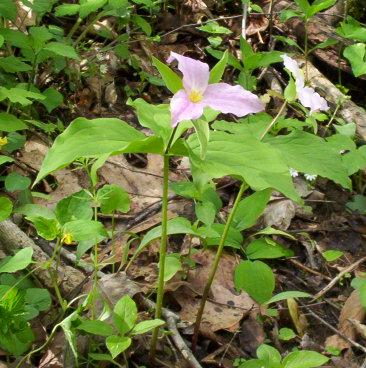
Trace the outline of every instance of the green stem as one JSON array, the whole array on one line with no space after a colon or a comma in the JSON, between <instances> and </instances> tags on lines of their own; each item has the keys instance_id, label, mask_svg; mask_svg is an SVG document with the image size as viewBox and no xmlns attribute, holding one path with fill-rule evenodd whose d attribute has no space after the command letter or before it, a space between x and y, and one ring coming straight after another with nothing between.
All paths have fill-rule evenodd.
<instances>
[{"instance_id":1,"label":"green stem","mask_svg":"<svg viewBox=\"0 0 366 368\"><path fill-rule=\"evenodd\" d=\"M231 211L226 222L215 257L213 264L210 270L209 276L204 289L200 305L196 318L192 340L192 351L195 352L197 344L199 330L205 306L209 293L210 289L216 273L222 254L229 230L239 203L244 192L249 186L244 182L243 182L237 195ZM259 140L263 139L277 121L282 114L288 102L285 100L279 111L270 123L262 134Z\"/></svg>"},{"instance_id":2,"label":"green stem","mask_svg":"<svg viewBox=\"0 0 366 368\"><path fill-rule=\"evenodd\" d=\"M304 44L305 42L304 48L305 66L305 81L309 80L308 79L308 57L309 53L308 42L308 20L306 19L304 24L305 30L305 37Z\"/></svg>"},{"instance_id":3,"label":"green stem","mask_svg":"<svg viewBox=\"0 0 366 368\"><path fill-rule=\"evenodd\" d=\"M112 231L111 237L111 241L113 257L112 269L112 273L115 273L115 269L116 255L116 251L114 238L115 232L115 212L113 212L112 215L112 219L111 228L112 226L111 233Z\"/></svg>"},{"instance_id":4,"label":"green stem","mask_svg":"<svg viewBox=\"0 0 366 368\"><path fill-rule=\"evenodd\" d=\"M167 232L168 210L168 197L169 175L169 151L173 142L177 127L173 131L163 155L163 187L162 210L162 228L161 241L159 253L160 253L159 260L159 270L158 281L157 296L155 314L155 318L161 318L165 284L164 280L167 245ZM152 337L149 355L149 359L151 366L155 366L155 357L157 341L160 328L158 327L154 329Z\"/></svg>"},{"instance_id":5,"label":"green stem","mask_svg":"<svg viewBox=\"0 0 366 368\"><path fill-rule=\"evenodd\" d=\"M286 99L275 117L266 128L264 132L262 134L259 139L262 140L265 136L271 129L277 121L282 114L284 110L287 105L287 101Z\"/></svg>"},{"instance_id":6,"label":"green stem","mask_svg":"<svg viewBox=\"0 0 366 368\"><path fill-rule=\"evenodd\" d=\"M94 19L90 21L90 22L85 28L82 32L77 38L74 42L73 45L75 48L80 42L80 41L84 39L84 38L89 32L95 23L99 21L104 15L105 17L105 12L100 12Z\"/></svg>"},{"instance_id":7,"label":"green stem","mask_svg":"<svg viewBox=\"0 0 366 368\"><path fill-rule=\"evenodd\" d=\"M212 284L219 264L229 231L231 225L236 211L239 203L244 192L249 186L244 182L243 182L236 197L233 207L230 213L224 228L216 254L215 258L210 270L207 282L206 282L201 301L200 306L196 318L192 340L192 351L195 352L196 348L199 330L205 306L210 290Z\"/></svg>"}]
</instances>

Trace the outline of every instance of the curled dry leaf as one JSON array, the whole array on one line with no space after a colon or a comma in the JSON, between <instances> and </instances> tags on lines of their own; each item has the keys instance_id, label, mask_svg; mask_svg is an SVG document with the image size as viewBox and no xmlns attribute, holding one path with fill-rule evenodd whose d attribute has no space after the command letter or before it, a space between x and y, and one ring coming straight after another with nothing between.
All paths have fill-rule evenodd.
<instances>
[{"instance_id":1,"label":"curled dry leaf","mask_svg":"<svg viewBox=\"0 0 366 368\"><path fill-rule=\"evenodd\" d=\"M291 298L289 298L288 300L287 298L287 303L290 315L294 325L297 332L300 336L303 336L305 332L308 325L305 315L301 314L299 308L298 309L298 304L295 299Z\"/></svg>"},{"instance_id":2,"label":"curled dry leaf","mask_svg":"<svg viewBox=\"0 0 366 368\"><path fill-rule=\"evenodd\" d=\"M232 254L223 254L211 290L204 312L202 322L202 329L212 331L224 329L232 331L236 331L240 326L241 319L250 312L258 311L258 305L244 292L239 293L235 291L233 280L233 270L238 262ZM182 319L191 323L195 321L197 312L200 302L198 295L202 295L203 290L208 278L209 271L216 252L209 250L202 250L191 257L196 263L196 267L188 273L187 280L190 286L184 286L176 291L174 295L181 307L180 315Z\"/></svg>"},{"instance_id":3,"label":"curled dry leaf","mask_svg":"<svg viewBox=\"0 0 366 368\"><path fill-rule=\"evenodd\" d=\"M361 305L359 292L356 290L351 293L351 294L345 303L341 311L339 319L338 328L339 332L350 339L354 340L358 332L355 326L355 321L361 324L365 317L365 310ZM331 335L326 340L326 347L334 347L340 350L346 349L350 347L350 343L338 335Z\"/></svg>"},{"instance_id":4,"label":"curled dry leaf","mask_svg":"<svg viewBox=\"0 0 366 368\"><path fill-rule=\"evenodd\" d=\"M269 19L266 16L262 15L254 15L256 16L251 16L249 19L249 23L246 30L246 35L251 36L249 35L254 35L264 31L268 28L269 23Z\"/></svg>"}]
</instances>

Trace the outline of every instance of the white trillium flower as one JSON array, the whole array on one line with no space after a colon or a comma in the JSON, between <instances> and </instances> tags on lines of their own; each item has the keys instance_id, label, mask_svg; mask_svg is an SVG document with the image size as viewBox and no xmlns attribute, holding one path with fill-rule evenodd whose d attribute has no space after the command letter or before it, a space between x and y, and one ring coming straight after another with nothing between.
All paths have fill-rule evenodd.
<instances>
[{"instance_id":1,"label":"white trillium flower","mask_svg":"<svg viewBox=\"0 0 366 368\"><path fill-rule=\"evenodd\" d=\"M282 57L284 61L284 65L287 70L291 73L295 81L297 96L302 105L310 109L310 113L317 111L328 111L329 107L326 100L317 93L313 88L305 86L305 79L303 74L299 67L298 62L287 55L285 53Z\"/></svg>"}]
</instances>

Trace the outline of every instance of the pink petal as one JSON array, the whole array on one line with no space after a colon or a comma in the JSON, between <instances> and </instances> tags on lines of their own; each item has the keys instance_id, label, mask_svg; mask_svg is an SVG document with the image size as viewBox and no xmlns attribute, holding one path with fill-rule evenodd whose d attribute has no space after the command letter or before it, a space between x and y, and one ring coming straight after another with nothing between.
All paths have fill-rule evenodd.
<instances>
[{"instance_id":1,"label":"pink petal","mask_svg":"<svg viewBox=\"0 0 366 368\"><path fill-rule=\"evenodd\" d=\"M209 79L209 65L200 61L171 52L170 56L167 61L170 63L174 60L178 60L178 69L182 72L183 76L183 84L185 89L189 92L193 90L203 93L207 87Z\"/></svg>"},{"instance_id":2,"label":"pink petal","mask_svg":"<svg viewBox=\"0 0 366 368\"><path fill-rule=\"evenodd\" d=\"M304 77L296 61L287 55L285 53L282 57L284 61L284 64L285 68L289 70L293 76L294 80L295 78L296 86L299 88L304 87Z\"/></svg>"},{"instance_id":3,"label":"pink petal","mask_svg":"<svg viewBox=\"0 0 366 368\"><path fill-rule=\"evenodd\" d=\"M174 127L180 122L186 120L197 119L202 116L204 107L203 103L194 103L190 101L187 94L185 90L180 90L173 96L170 103L170 107L172 122L172 126Z\"/></svg>"},{"instance_id":4,"label":"pink petal","mask_svg":"<svg viewBox=\"0 0 366 368\"><path fill-rule=\"evenodd\" d=\"M264 110L264 106L257 96L238 85L234 86L224 83L218 83L214 84L210 84L205 91L202 102L206 106L208 106L223 113L231 113L239 117L242 117L251 113L256 113Z\"/></svg>"},{"instance_id":5,"label":"pink petal","mask_svg":"<svg viewBox=\"0 0 366 368\"><path fill-rule=\"evenodd\" d=\"M311 113L318 110L324 111L328 111L329 107L326 100L317 93L313 88L309 87L305 87L301 88L297 89L299 99L302 105L309 108Z\"/></svg>"}]
</instances>

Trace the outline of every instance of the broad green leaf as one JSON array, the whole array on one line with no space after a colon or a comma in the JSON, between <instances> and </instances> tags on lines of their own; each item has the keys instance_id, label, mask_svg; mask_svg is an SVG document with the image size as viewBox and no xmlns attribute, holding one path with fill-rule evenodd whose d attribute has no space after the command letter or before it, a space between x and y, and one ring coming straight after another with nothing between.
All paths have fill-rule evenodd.
<instances>
[{"instance_id":1,"label":"broad green leaf","mask_svg":"<svg viewBox=\"0 0 366 368\"><path fill-rule=\"evenodd\" d=\"M315 0L311 5L306 14L307 18L311 18L312 17L318 13L326 9L327 9L335 4L337 0ZM300 0L302 1L304 1L305 0Z\"/></svg>"},{"instance_id":2,"label":"broad green leaf","mask_svg":"<svg viewBox=\"0 0 366 368\"><path fill-rule=\"evenodd\" d=\"M310 8L310 4L309 4L308 0L295 0L296 5L297 4L304 14L306 14Z\"/></svg>"},{"instance_id":3,"label":"broad green leaf","mask_svg":"<svg viewBox=\"0 0 366 368\"><path fill-rule=\"evenodd\" d=\"M280 340L287 341L294 339L297 336L293 330L289 328L283 327L285 328L281 328L278 332L278 336Z\"/></svg>"},{"instance_id":4,"label":"broad green leaf","mask_svg":"<svg viewBox=\"0 0 366 368\"><path fill-rule=\"evenodd\" d=\"M151 129L156 135L161 136L167 145L173 130L171 126L171 118L169 109L169 105L165 104L157 105L147 103L144 99L139 98L133 101L130 98L127 102L127 105L132 106L136 111L137 116L140 124L144 127Z\"/></svg>"},{"instance_id":5,"label":"broad green leaf","mask_svg":"<svg viewBox=\"0 0 366 368\"><path fill-rule=\"evenodd\" d=\"M13 21L15 21L17 13L17 8L15 2L12 0L1 0L0 3L0 17Z\"/></svg>"},{"instance_id":6,"label":"broad green leaf","mask_svg":"<svg viewBox=\"0 0 366 368\"><path fill-rule=\"evenodd\" d=\"M105 336L105 337L113 335L114 331L111 325L106 322L99 320L82 320L80 324L80 325L77 326L77 329L82 330L90 334L98 335L101 336Z\"/></svg>"},{"instance_id":7,"label":"broad green leaf","mask_svg":"<svg viewBox=\"0 0 366 368\"><path fill-rule=\"evenodd\" d=\"M63 228L63 234L71 234L72 237L76 242L92 240L95 242L99 242L102 239L108 237L108 234L103 225L103 224L97 221L91 220L80 219L80 220L71 221L66 223Z\"/></svg>"},{"instance_id":8,"label":"broad green leaf","mask_svg":"<svg viewBox=\"0 0 366 368\"><path fill-rule=\"evenodd\" d=\"M28 288L25 293L25 301L30 305L40 312L40 311L44 311L50 308L51 304L51 299L50 294L47 289L37 288Z\"/></svg>"},{"instance_id":9,"label":"broad green leaf","mask_svg":"<svg viewBox=\"0 0 366 368\"><path fill-rule=\"evenodd\" d=\"M200 157L202 160L204 159L206 154L210 131L208 123L204 120L200 119L196 119L198 120L193 120L192 123L195 129L201 148Z\"/></svg>"},{"instance_id":10,"label":"broad green leaf","mask_svg":"<svg viewBox=\"0 0 366 368\"><path fill-rule=\"evenodd\" d=\"M2 47L5 41L5 39L1 34L0 36L0 47Z\"/></svg>"},{"instance_id":11,"label":"broad green leaf","mask_svg":"<svg viewBox=\"0 0 366 368\"><path fill-rule=\"evenodd\" d=\"M216 214L216 209L215 205L211 202L207 201L202 201L204 202L197 202L195 205L195 211L197 219L206 225L210 225L214 223L215 218Z\"/></svg>"},{"instance_id":12,"label":"broad green leaf","mask_svg":"<svg viewBox=\"0 0 366 368\"><path fill-rule=\"evenodd\" d=\"M51 87L42 92L42 93L46 98L40 102L46 107L46 110L50 113L56 108L60 106L63 102L63 96L60 92L55 89Z\"/></svg>"},{"instance_id":13,"label":"broad green leaf","mask_svg":"<svg viewBox=\"0 0 366 368\"><path fill-rule=\"evenodd\" d=\"M174 255L167 255L165 260L164 277L164 282L166 282L173 278L178 271L182 269L182 266L180 261L179 258Z\"/></svg>"},{"instance_id":14,"label":"broad green leaf","mask_svg":"<svg viewBox=\"0 0 366 368\"><path fill-rule=\"evenodd\" d=\"M117 302L113 310L114 314L113 316L115 324L120 334L123 335L129 331L133 328L136 322L137 318L137 309L136 304L130 296L125 295Z\"/></svg>"},{"instance_id":15,"label":"broad green leaf","mask_svg":"<svg viewBox=\"0 0 366 368\"><path fill-rule=\"evenodd\" d=\"M216 34L227 34L227 35L232 33L232 31L225 27L221 26L215 21L211 21L199 27L197 27L197 29L207 33Z\"/></svg>"},{"instance_id":16,"label":"broad green leaf","mask_svg":"<svg viewBox=\"0 0 366 368\"><path fill-rule=\"evenodd\" d=\"M13 162L14 160L14 159L8 156L2 155L0 155L0 165L1 165L8 162Z\"/></svg>"},{"instance_id":17,"label":"broad green leaf","mask_svg":"<svg viewBox=\"0 0 366 368\"><path fill-rule=\"evenodd\" d=\"M283 60L282 56L284 52L276 51L271 51L269 52L258 52L252 55L247 57L244 61L244 65L245 69L252 70L263 67L267 67L272 64L275 63L282 62Z\"/></svg>"},{"instance_id":18,"label":"broad green leaf","mask_svg":"<svg viewBox=\"0 0 366 368\"><path fill-rule=\"evenodd\" d=\"M196 168L212 178L220 178L224 176L231 175L240 177L256 191L271 188L278 190L290 198L299 201L299 197L293 185L288 166L284 162L284 160L279 152L268 144L260 141L250 135L232 134L225 132L211 130L205 160L200 160L200 145L196 134L192 135L188 138L187 142L191 149L191 160Z\"/></svg>"},{"instance_id":19,"label":"broad green leaf","mask_svg":"<svg viewBox=\"0 0 366 368\"><path fill-rule=\"evenodd\" d=\"M78 13L80 9L80 5L78 4L64 4L57 6L55 10L55 15L58 17L66 16L70 16L74 15Z\"/></svg>"},{"instance_id":20,"label":"broad green leaf","mask_svg":"<svg viewBox=\"0 0 366 368\"><path fill-rule=\"evenodd\" d=\"M12 201L6 197L0 197L0 221L3 221L8 218L11 214L13 207Z\"/></svg>"},{"instance_id":21,"label":"broad green leaf","mask_svg":"<svg viewBox=\"0 0 366 368\"><path fill-rule=\"evenodd\" d=\"M360 42L366 42L366 27L363 27L358 21L353 18L349 16L348 16L346 20L346 21L341 22L340 26L337 30L338 33L342 36L346 38L353 39Z\"/></svg>"},{"instance_id":22,"label":"broad green leaf","mask_svg":"<svg viewBox=\"0 0 366 368\"><path fill-rule=\"evenodd\" d=\"M274 296L265 303L266 304L274 303L279 301L284 300L291 298L300 298L311 297L311 295L307 293L299 291L285 291L287 292L282 292Z\"/></svg>"},{"instance_id":23,"label":"broad green leaf","mask_svg":"<svg viewBox=\"0 0 366 368\"><path fill-rule=\"evenodd\" d=\"M336 44L339 42L336 40L331 38L316 45L308 51L310 53L314 51L314 50L327 48L328 47Z\"/></svg>"},{"instance_id":24,"label":"broad green leaf","mask_svg":"<svg viewBox=\"0 0 366 368\"><path fill-rule=\"evenodd\" d=\"M223 75L227 64L228 58L228 51L226 50L221 58L213 68L212 68L210 72L209 83L219 83Z\"/></svg>"},{"instance_id":25,"label":"broad green leaf","mask_svg":"<svg viewBox=\"0 0 366 368\"><path fill-rule=\"evenodd\" d=\"M348 59L351 65L352 69L353 72L356 77L366 74L366 61L365 57L366 51L366 44L362 43L358 43L353 45L348 46L345 48L343 53L344 57Z\"/></svg>"},{"instance_id":26,"label":"broad green leaf","mask_svg":"<svg viewBox=\"0 0 366 368\"><path fill-rule=\"evenodd\" d=\"M101 212L105 214L111 214L117 211L124 213L128 212L130 209L130 199L128 194L119 186L115 184L110 184L104 186L98 190L97 195L97 199L100 204Z\"/></svg>"},{"instance_id":27,"label":"broad green leaf","mask_svg":"<svg viewBox=\"0 0 366 368\"><path fill-rule=\"evenodd\" d=\"M32 70L32 67L28 64L24 62L19 58L12 55L11 56L5 57L0 58L0 67L5 71L9 73L27 72L28 71Z\"/></svg>"},{"instance_id":28,"label":"broad green leaf","mask_svg":"<svg viewBox=\"0 0 366 368\"><path fill-rule=\"evenodd\" d=\"M70 126L61 134L57 137L53 145L46 155L36 179L35 184L52 172L68 165L72 162L81 157L96 157L106 154L114 154L126 152L146 152L145 148L154 153L159 153L162 149L162 142L158 139L154 137L148 138L122 120L111 118L103 118L90 120L83 118L78 118L72 122Z\"/></svg>"},{"instance_id":29,"label":"broad green leaf","mask_svg":"<svg viewBox=\"0 0 366 368\"><path fill-rule=\"evenodd\" d=\"M60 323L55 326L53 330L54 330L59 327L61 327L65 336L66 339L76 360L77 360L78 356L78 352L76 335L74 331L73 324L73 322L80 318L79 317L79 312L80 311L76 310L73 312L61 321Z\"/></svg>"},{"instance_id":30,"label":"broad green leaf","mask_svg":"<svg viewBox=\"0 0 366 368\"><path fill-rule=\"evenodd\" d=\"M80 6L79 14L81 18L85 18L90 14L97 11L98 10L104 6L107 2L107 0L84 0Z\"/></svg>"},{"instance_id":31,"label":"broad green leaf","mask_svg":"<svg viewBox=\"0 0 366 368\"><path fill-rule=\"evenodd\" d=\"M224 224L216 223L208 226L203 226L197 229L197 235L205 239L207 244L211 246L215 246L219 245L225 226ZM236 249L241 249L243 238L241 232L234 228L230 227L225 243L225 247L230 247Z\"/></svg>"},{"instance_id":32,"label":"broad green leaf","mask_svg":"<svg viewBox=\"0 0 366 368\"><path fill-rule=\"evenodd\" d=\"M328 250L322 253L323 258L324 257L327 262L332 262L338 259L343 256L344 253L342 251L336 250Z\"/></svg>"},{"instance_id":33,"label":"broad green leaf","mask_svg":"<svg viewBox=\"0 0 366 368\"><path fill-rule=\"evenodd\" d=\"M268 141L273 147L278 149L281 153L284 161L287 163L288 167L304 173L318 175L330 179L348 189L351 189L351 182L348 176L347 168L343 164L341 154L323 139L315 135L297 130L287 135L278 136L274 138L269 138Z\"/></svg>"},{"instance_id":34,"label":"broad green leaf","mask_svg":"<svg viewBox=\"0 0 366 368\"><path fill-rule=\"evenodd\" d=\"M264 263L260 261L255 261L253 262L248 260L246 261L241 261L235 269L234 278L234 284L237 289L246 291L254 300L261 304L267 302L271 297L275 287L275 280L274 275L270 267Z\"/></svg>"},{"instance_id":35,"label":"broad green leaf","mask_svg":"<svg viewBox=\"0 0 366 368\"><path fill-rule=\"evenodd\" d=\"M44 50L50 51L55 54L61 56L68 58L74 59L78 59L78 55L73 47L61 42L50 42L44 46Z\"/></svg>"},{"instance_id":36,"label":"broad green leaf","mask_svg":"<svg viewBox=\"0 0 366 368\"><path fill-rule=\"evenodd\" d=\"M246 247L245 252L248 258L252 260L257 259L271 259L285 257L290 257L294 255L293 251L286 248L269 238L260 238L253 241Z\"/></svg>"},{"instance_id":37,"label":"broad green leaf","mask_svg":"<svg viewBox=\"0 0 366 368\"><path fill-rule=\"evenodd\" d=\"M342 160L345 166L348 170L348 175L351 175L355 173L359 170L366 168L366 145L364 145L357 149L350 152L346 154L342 155Z\"/></svg>"},{"instance_id":38,"label":"broad green leaf","mask_svg":"<svg viewBox=\"0 0 366 368\"><path fill-rule=\"evenodd\" d=\"M39 216L27 216L27 219L33 223L39 236L40 236L47 240L54 240L59 234L60 236L60 226L57 220L55 219L50 218L46 218Z\"/></svg>"},{"instance_id":39,"label":"broad green leaf","mask_svg":"<svg viewBox=\"0 0 366 368\"><path fill-rule=\"evenodd\" d=\"M132 22L136 24L148 37L151 36L152 30L150 23L145 19L142 17L138 15L133 15L131 18Z\"/></svg>"},{"instance_id":40,"label":"broad green leaf","mask_svg":"<svg viewBox=\"0 0 366 368\"><path fill-rule=\"evenodd\" d=\"M40 26L42 27L31 27L29 31L31 38L32 44L32 48L36 54L40 54L38 53L43 49L46 42L54 38L55 36L44 26Z\"/></svg>"},{"instance_id":41,"label":"broad green leaf","mask_svg":"<svg viewBox=\"0 0 366 368\"><path fill-rule=\"evenodd\" d=\"M84 190L83 190L64 198L60 201L58 203L55 209L55 214L57 219L61 225L63 225L70 221L79 220L91 220L93 216L93 211L91 207L91 199L88 193Z\"/></svg>"},{"instance_id":42,"label":"broad green leaf","mask_svg":"<svg viewBox=\"0 0 366 368\"><path fill-rule=\"evenodd\" d=\"M352 199L351 201L347 202L346 206L349 211L355 212L361 214L366 214L366 197L362 195L355 195Z\"/></svg>"},{"instance_id":43,"label":"broad green leaf","mask_svg":"<svg viewBox=\"0 0 366 368\"><path fill-rule=\"evenodd\" d=\"M113 335L106 338L106 345L113 359L114 359L120 354L126 350L131 344L132 342L131 338L124 336L119 336Z\"/></svg>"},{"instance_id":44,"label":"broad green leaf","mask_svg":"<svg viewBox=\"0 0 366 368\"><path fill-rule=\"evenodd\" d=\"M0 28L0 33L4 38L6 42L13 46L18 47L24 49L30 48L31 44L30 43L29 36L28 36L24 33L20 31L11 29L9 28Z\"/></svg>"},{"instance_id":45,"label":"broad green leaf","mask_svg":"<svg viewBox=\"0 0 366 368\"><path fill-rule=\"evenodd\" d=\"M251 227L255 225L258 219L265 209L271 195L271 189L264 189L266 190L259 191L245 198L240 201L236 211L233 218L233 225L237 230L242 231Z\"/></svg>"},{"instance_id":46,"label":"broad green leaf","mask_svg":"<svg viewBox=\"0 0 366 368\"><path fill-rule=\"evenodd\" d=\"M267 368L267 366L264 366L264 362L262 360L258 359L250 359L240 364L238 368Z\"/></svg>"},{"instance_id":47,"label":"broad green leaf","mask_svg":"<svg viewBox=\"0 0 366 368\"><path fill-rule=\"evenodd\" d=\"M164 325L165 323L163 320L159 319L155 319L153 320L148 320L140 322L135 326L131 332L132 335L136 335L143 334L152 330L156 328L157 327Z\"/></svg>"},{"instance_id":48,"label":"broad green leaf","mask_svg":"<svg viewBox=\"0 0 366 368\"><path fill-rule=\"evenodd\" d=\"M7 191L12 192L17 191L21 191L27 189L31 184L31 180L27 177L23 176L16 172L13 172L6 176L5 181L5 187Z\"/></svg>"},{"instance_id":49,"label":"broad green leaf","mask_svg":"<svg viewBox=\"0 0 366 368\"><path fill-rule=\"evenodd\" d=\"M258 358L264 362L265 362L265 366L272 368L279 368L281 367L280 362L281 364L281 355L278 351L278 350L271 346L266 344L261 344L258 348L256 352Z\"/></svg>"},{"instance_id":50,"label":"broad green leaf","mask_svg":"<svg viewBox=\"0 0 366 368\"><path fill-rule=\"evenodd\" d=\"M47 207L30 203L32 204L26 204L22 206L17 208L14 212L22 214L25 216L30 217L35 217L37 216L51 219L55 219L55 215L53 211Z\"/></svg>"},{"instance_id":51,"label":"broad green leaf","mask_svg":"<svg viewBox=\"0 0 366 368\"><path fill-rule=\"evenodd\" d=\"M2 101L6 99L8 99L13 103L18 103L24 106L26 106L32 104L32 100L30 99L38 100L42 100L46 98L42 95L38 93L30 91L28 91L22 88L18 88L18 87L8 89L4 87L0 86L0 101Z\"/></svg>"},{"instance_id":52,"label":"broad green leaf","mask_svg":"<svg viewBox=\"0 0 366 368\"><path fill-rule=\"evenodd\" d=\"M251 44L249 44L249 42L241 36L240 37L240 49L243 62L245 62L247 58L255 54L252 48Z\"/></svg>"},{"instance_id":53,"label":"broad green leaf","mask_svg":"<svg viewBox=\"0 0 366 368\"><path fill-rule=\"evenodd\" d=\"M181 217L177 217L167 221L167 235L182 234L190 234L195 235L196 233L191 224L186 218ZM127 267L136 259L141 252L146 247L154 240L160 238L162 229L160 225L148 231L143 238L140 244L131 258Z\"/></svg>"},{"instance_id":54,"label":"broad green leaf","mask_svg":"<svg viewBox=\"0 0 366 368\"><path fill-rule=\"evenodd\" d=\"M18 251L14 256L10 256L3 259L0 263L0 273L13 273L24 269L29 266L30 263L32 262L33 248L29 247L27 247Z\"/></svg>"},{"instance_id":55,"label":"broad green leaf","mask_svg":"<svg viewBox=\"0 0 366 368\"><path fill-rule=\"evenodd\" d=\"M314 351L309 351L303 350L301 351L296 351L289 354L284 358L282 363L284 368L314 368L319 367L328 362L329 358L321 354Z\"/></svg>"},{"instance_id":56,"label":"broad green leaf","mask_svg":"<svg viewBox=\"0 0 366 368\"><path fill-rule=\"evenodd\" d=\"M17 118L13 115L8 113L4 112L0 113L0 131L11 132L17 131L20 130L27 129L27 125L21 120Z\"/></svg>"},{"instance_id":57,"label":"broad green leaf","mask_svg":"<svg viewBox=\"0 0 366 368\"><path fill-rule=\"evenodd\" d=\"M278 235L283 236L292 240L296 240L296 238L292 235L284 231L277 229L275 229L269 226L262 230L261 230L253 235Z\"/></svg>"},{"instance_id":58,"label":"broad green leaf","mask_svg":"<svg viewBox=\"0 0 366 368\"><path fill-rule=\"evenodd\" d=\"M158 70L161 76L164 81L167 88L173 93L175 93L182 89L183 87L182 79L167 65L163 63L158 59L154 57L152 57L153 64Z\"/></svg>"}]
</instances>

